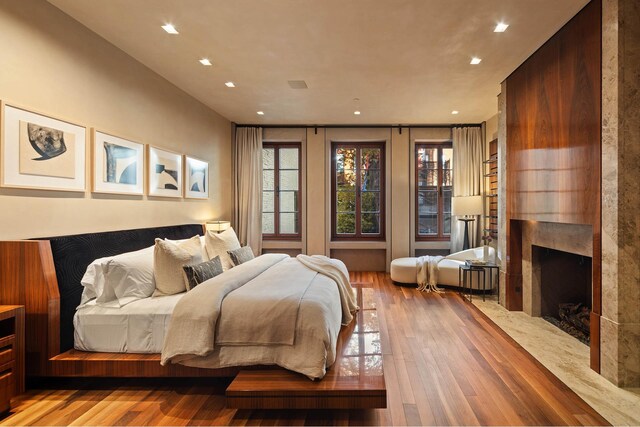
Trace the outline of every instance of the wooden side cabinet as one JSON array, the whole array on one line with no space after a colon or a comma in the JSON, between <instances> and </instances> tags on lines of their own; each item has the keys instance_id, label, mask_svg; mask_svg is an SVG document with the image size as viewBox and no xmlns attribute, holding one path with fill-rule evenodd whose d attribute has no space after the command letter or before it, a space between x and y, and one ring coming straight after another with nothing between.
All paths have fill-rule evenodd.
<instances>
[{"instance_id":1,"label":"wooden side cabinet","mask_svg":"<svg viewBox=\"0 0 640 427\"><path fill-rule=\"evenodd\" d=\"M24 392L25 387L24 344L24 307L13 305L0 305L0 413L6 413L10 408L10 402L11 398Z\"/></svg>"}]
</instances>

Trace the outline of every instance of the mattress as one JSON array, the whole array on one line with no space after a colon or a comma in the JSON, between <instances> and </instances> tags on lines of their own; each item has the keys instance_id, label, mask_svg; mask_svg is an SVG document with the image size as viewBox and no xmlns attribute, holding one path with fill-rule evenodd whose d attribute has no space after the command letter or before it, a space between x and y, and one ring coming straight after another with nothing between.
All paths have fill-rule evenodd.
<instances>
[{"instance_id":1,"label":"mattress","mask_svg":"<svg viewBox=\"0 0 640 427\"><path fill-rule=\"evenodd\" d=\"M93 300L78 308L73 319L74 327L74 348L78 350L98 352L139 353L161 353L164 339L174 307L185 293L175 295L145 298L138 300L119 308L103 307L97 305Z\"/></svg>"}]
</instances>

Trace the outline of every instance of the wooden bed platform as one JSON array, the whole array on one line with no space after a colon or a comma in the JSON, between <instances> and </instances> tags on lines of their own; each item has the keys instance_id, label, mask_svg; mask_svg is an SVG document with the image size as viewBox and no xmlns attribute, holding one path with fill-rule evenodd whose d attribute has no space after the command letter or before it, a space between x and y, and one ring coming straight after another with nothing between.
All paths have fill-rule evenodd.
<instances>
[{"instance_id":1,"label":"wooden bed platform","mask_svg":"<svg viewBox=\"0 0 640 427\"><path fill-rule=\"evenodd\" d=\"M240 408L363 408L386 407L386 392L382 366L374 290L363 284L357 286L361 308L356 321L341 330L338 341L338 358L323 380L314 383L305 377L279 368L255 369L238 367L217 369L192 368L180 365L160 366L160 354L89 353L72 349L72 329L70 333L72 314L78 304L82 287L78 281L90 261L106 254L95 241L110 240L113 252L126 243L129 251L152 245L151 235L159 235L174 239L185 238L202 231L201 224L150 229L131 230L28 241L0 242L0 304L25 305L25 369L27 377L232 377L237 376L227 391L230 406ZM53 245L68 254L63 258L54 256Z\"/></svg>"}]
</instances>

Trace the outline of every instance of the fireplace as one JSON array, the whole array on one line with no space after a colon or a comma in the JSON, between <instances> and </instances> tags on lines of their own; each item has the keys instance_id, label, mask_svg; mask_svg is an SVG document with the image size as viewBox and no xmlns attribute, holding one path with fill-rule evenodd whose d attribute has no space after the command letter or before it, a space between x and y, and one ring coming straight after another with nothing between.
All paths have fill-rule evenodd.
<instances>
[{"instance_id":1,"label":"fireplace","mask_svg":"<svg viewBox=\"0 0 640 427\"><path fill-rule=\"evenodd\" d=\"M512 239L516 238L517 245L511 248L519 248L520 252L514 251L518 256L511 258L512 273L516 267L521 266L520 275L522 310L533 317L541 317L551 312L559 317L559 304L570 302L588 304L590 311L590 350L592 367L599 365L599 301L600 267L594 255L594 233L592 225L531 221L511 220ZM514 264L514 260L519 258L520 263ZM557 301L560 299L570 299L566 301Z\"/></svg>"},{"instance_id":2,"label":"fireplace","mask_svg":"<svg viewBox=\"0 0 640 427\"><path fill-rule=\"evenodd\" d=\"M592 258L587 256L539 246L532 245L532 268L540 283L540 316L560 329L586 344L589 345L590 312L592 307Z\"/></svg>"}]
</instances>

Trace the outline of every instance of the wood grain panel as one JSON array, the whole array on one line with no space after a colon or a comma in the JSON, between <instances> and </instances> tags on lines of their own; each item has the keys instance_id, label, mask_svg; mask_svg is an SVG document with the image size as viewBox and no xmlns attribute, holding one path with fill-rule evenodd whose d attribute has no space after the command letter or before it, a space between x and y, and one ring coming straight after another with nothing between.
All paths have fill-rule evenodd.
<instances>
[{"instance_id":1,"label":"wood grain panel","mask_svg":"<svg viewBox=\"0 0 640 427\"><path fill-rule=\"evenodd\" d=\"M596 0L588 5L512 74L507 78L507 111L508 203L511 219L544 221L579 224L593 224L600 215L600 104L601 72L600 67L601 45L600 2Z\"/></svg>"},{"instance_id":2,"label":"wood grain panel","mask_svg":"<svg viewBox=\"0 0 640 427\"><path fill-rule=\"evenodd\" d=\"M50 247L48 241L12 241L0 243L0 304L14 305L23 305L25 309L25 344L27 375L43 375L46 371L49 357L58 353L59 345L59 297L56 277Z\"/></svg>"},{"instance_id":3,"label":"wood grain panel","mask_svg":"<svg viewBox=\"0 0 640 427\"><path fill-rule=\"evenodd\" d=\"M230 379L64 379L46 380L13 401L13 414L0 422L4 425L367 425L608 425L607 421L478 310L453 292L435 294L394 286L387 273L352 272L352 281L372 282L374 293L366 297L376 305L380 330L380 346L384 361L384 371L388 399L387 408L363 410L235 410L227 407L224 392Z\"/></svg>"},{"instance_id":4,"label":"wood grain panel","mask_svg":"<svg viewBox=\"0 0 640 427\"><path fill-rule=\"evenodd\" d=\"M521 263L522 239L515 235L518 220L525 220L592 225L593 229L593 311L598 317L601 313L601 42L601 0L592 0L589 4L507 78L507 185L506 204L508 273L506 283L507 305L508 309L521 309L522 301L516 290L522 286ZM599 339L591 339L591 367L599 372ZM591 335L598 338L600 332L595 330L599 322L592 320Z\"/></svg>"}]
</instances>

